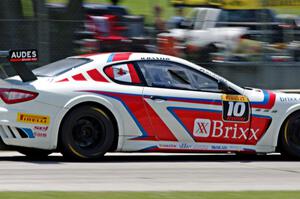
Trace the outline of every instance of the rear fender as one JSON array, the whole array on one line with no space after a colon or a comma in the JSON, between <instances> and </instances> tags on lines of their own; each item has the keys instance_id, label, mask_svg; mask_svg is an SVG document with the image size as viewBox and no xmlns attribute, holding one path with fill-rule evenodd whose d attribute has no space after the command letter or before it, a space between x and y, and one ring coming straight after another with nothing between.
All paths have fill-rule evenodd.
<instances>
[{"instance_id":1,"label":"rear fender","mask_svg":"<svg viewBox=\"0 0 300 199\"><path fill-rule=\"evenodd\" d=\"M118 125L119 135L118 145L117 150L118 150L122 147L123 143L123 138L124 126L123 121L120 116L120 114L117 109L114 108L113 104L103 97L99 96L89 95L84 95L73 98L66 103L59 115L56 119L55 124L59 124L56 126L52 128L54 128L54 132L56 132L53 136L52 140L56 140L52 143L56 143L55 149L57 147L59 130L60 127L63 119L70 109L82 103L86 103L90 102L92 103L96 103L105 107L109 110L110 110L116 120Z\"/></svg>"}]
</instances>

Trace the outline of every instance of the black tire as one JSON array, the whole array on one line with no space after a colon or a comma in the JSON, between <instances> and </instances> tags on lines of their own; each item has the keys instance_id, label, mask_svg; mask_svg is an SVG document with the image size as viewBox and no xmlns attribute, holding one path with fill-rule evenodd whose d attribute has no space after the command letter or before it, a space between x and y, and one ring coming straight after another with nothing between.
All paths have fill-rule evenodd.
<instances>
[{"instance_id":1,"label":"black tire","mask_svg":"<svg viewBox=\"0 0 300 199\"><path fill-rule=\"evenodd\" d=\"M17 151L22 154L26 156L31 159L38 160L40 160L47 159L48 155L49 155L53 152L51 151L39 149L27 148L18 148Z\"/></svg>"},{"instance_id":2,"label":"black tire","mask_svg":"<svg viewBox=\"0 0 300 199\"><path fill-rule=\"evenodd\" d=\"M281 151L280 151L282 155L289 159L300 159L300 113L297 113L292 115L288 118L284 124L280 134L280 142L281 140L280 147Z\"/></svg>"},{"instance_id":3,"label":"black tire","mask_svg":"<svg viewBox=\"0 0 300 199\"><path fill-rule=\"evenodd\" d=\"M66 117L62 125L60 130L59 143L60 150L64 157L70 160L93 160L101 158L111 147L113 143L114 137L114 130L113 123L107 113L100 109L96 107L88 106L81 106L71 111Z\"/></svg>"}]
</instances>

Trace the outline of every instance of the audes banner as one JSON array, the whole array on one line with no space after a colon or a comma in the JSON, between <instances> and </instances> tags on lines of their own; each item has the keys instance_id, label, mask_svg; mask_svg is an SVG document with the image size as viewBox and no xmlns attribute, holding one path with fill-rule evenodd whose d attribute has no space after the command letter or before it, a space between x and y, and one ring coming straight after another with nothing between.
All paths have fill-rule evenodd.
<instances>
[{"instance_id":1,"label":"audes banner","mask_svg":"<svg viewBox=\"0 0 300 199\"><path fill-rule=\"evenodd\" d=\"M211 6L217 6L226 9L250 9L271 8L292 7L294 7L292 8L299 7L300 9L300 0L171 0L172 5L180 5L185 6L183 5L190 6L206 6L204 5Z\"/></svg>"},{"instance_id":2,"label":"audes banner","mask_svg":"<svg viewBox=\"0 0 300 199\"><path fill-rule=\"evenodd\" d=\"M11 50L9 53L9 58L8 58L10 62L34 62L38 61L38 51L34 49L29 49L31 50Z\"/></svg>"}]
</instances>

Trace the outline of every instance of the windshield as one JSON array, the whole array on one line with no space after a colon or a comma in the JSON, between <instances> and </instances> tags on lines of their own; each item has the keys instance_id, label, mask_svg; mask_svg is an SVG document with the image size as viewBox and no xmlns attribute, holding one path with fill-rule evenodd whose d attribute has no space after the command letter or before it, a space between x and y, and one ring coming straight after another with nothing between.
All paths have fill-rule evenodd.
<instances>
[{"instance_id":1,"label":"windshield","mask_svg":"<svg viewBox=\"0 0 300 199\"><path fill-rule=\"evenodd\" d=\"M45 65L34 70L33 69L33 73L37 76L42 76L51 77L59 75L73 69L78 67L91 61L90 59L84 58L67 58L62 60L61 60Z\"/></svg>"},{"instance_id":2,"label":"windshield","mask_svg":"<svg viewBox=\"0 0 300 199\"><path fill-rule=\"evenodd\" d=\"M252 10L222 10L222 11L219 17L219 21L224 22L256 22L260 21L267 22L275 22L274 19L274 15L272 12L272 11L265 9L254 9Z\"/></svg>"}]
</instances>

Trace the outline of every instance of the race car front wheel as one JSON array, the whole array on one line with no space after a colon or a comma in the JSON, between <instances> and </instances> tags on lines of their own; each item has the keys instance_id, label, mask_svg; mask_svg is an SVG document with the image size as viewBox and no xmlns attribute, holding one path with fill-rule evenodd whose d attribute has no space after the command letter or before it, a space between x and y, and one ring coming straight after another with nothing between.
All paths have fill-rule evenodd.
<instances>
[{"instance_id":1,"label":"race car front wheel","mask_svg":"<svg viewBox=\"0 0 300 199\"><path fill-rule=\"evenodd\" d=\"M300 157L300 113L295 113L288 118L284 124L281 133L281 153L287 157L292 158L290 157L299 159Z\"/></svg>"},{"instance_id":2,"label":"race car front wheel","mask_svg":"<svg viewBox=\"0 0 300 199\"><path fill-rule=\"evenodd\" d=\"M107 114L102 110L96 107L90 106L82 106L76 108L68 113L62 124L60 131L59 143L62 154L68 159L85 160L99 159L109 150L113 143L114 137L114 130L113 123Z\"/></svg>"}]
</instances>

